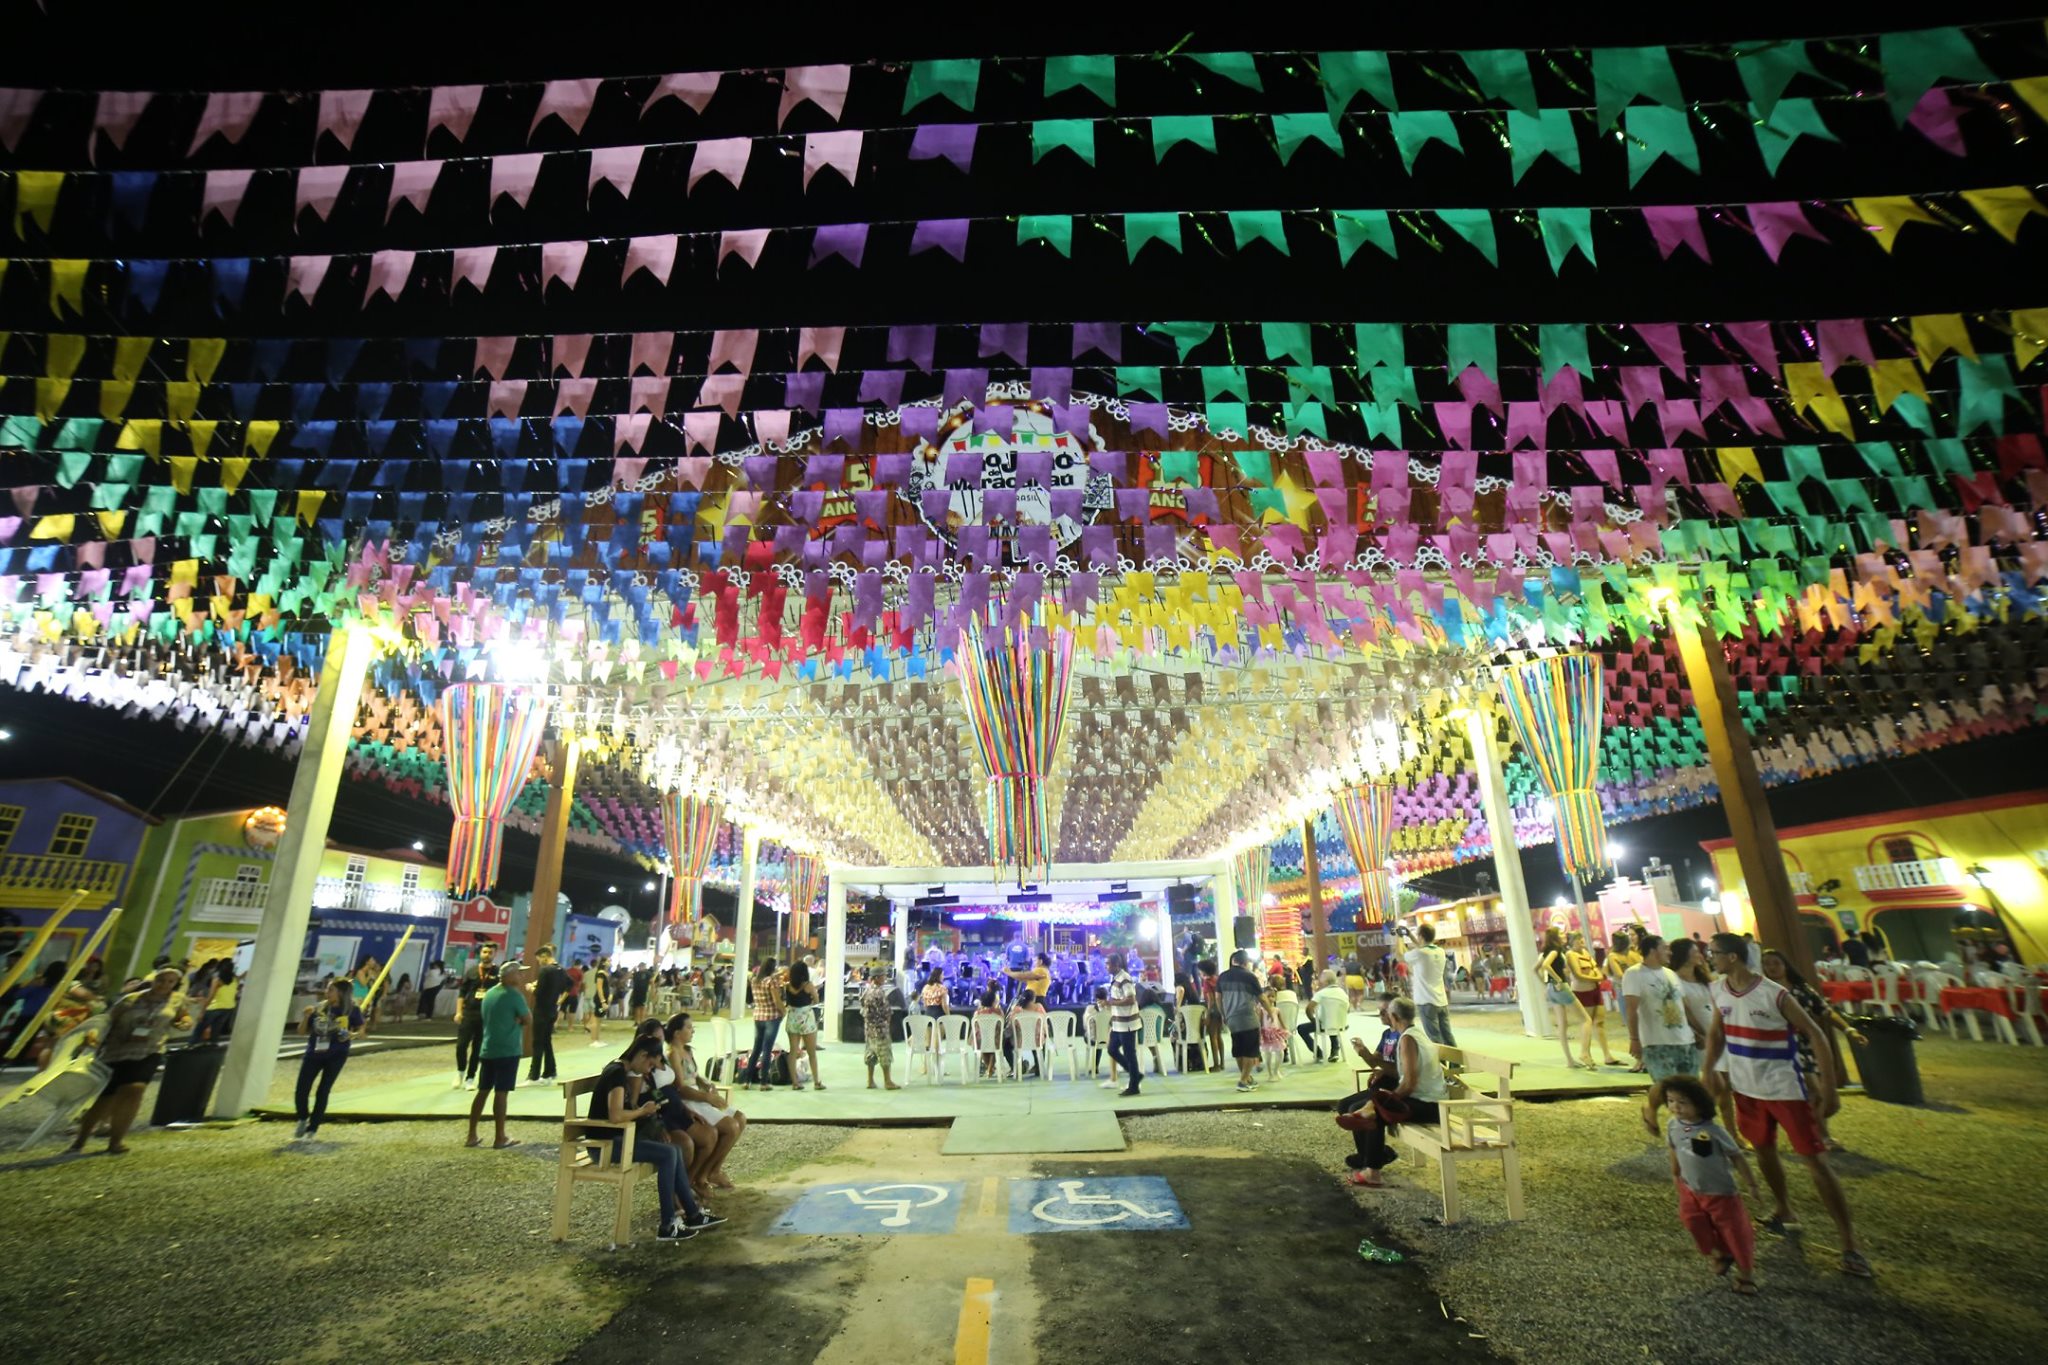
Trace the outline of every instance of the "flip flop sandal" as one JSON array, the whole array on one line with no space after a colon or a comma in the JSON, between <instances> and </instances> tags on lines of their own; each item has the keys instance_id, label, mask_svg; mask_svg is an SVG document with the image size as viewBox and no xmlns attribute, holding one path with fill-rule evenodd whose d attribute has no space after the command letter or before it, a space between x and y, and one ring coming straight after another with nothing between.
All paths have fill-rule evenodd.
<instances>
[{"instance_id":1,"label":"flip flop sandal","mask_svg":"<svg viewBox=\"0 0 2048 1365\"><path fill-rule=\"evenodd\" d=\"M1365 1170L1352 1171L1346 1178L1346 1182L1354 1186L1368 1188L1384 1188L1384 1182L1378 1178L1376 1173Z\"/></svg>"},{"instance_id":2,"label":"flip flop sandal","mask_svg":"<svg viewBox=\"0 0 2048 1365\"><path fill-rule=\"evenodd\" d=\"M1717 1276L1726 1276L1734 1265L1734 1258L1725 1254L1716 1257L1715 1264L1715 1272Z\"/></svg>"},{"instance_id":3,"label":"flip flop sandal","mask_svg":"<svg viewBox=\"0 0 2048 1365\"><path fill-rule=\"evenodd\" d=\"M1860 1252L1850 1251L1843 1254L1839 1265L1844 1274L1859 1278L1874 1278L1874 1270L1866 1259Z\"/></svg>"},{"instance_id":4,"label":"flip flop sandal","mask_svg":"<svg viewBox=\"0 0 2048 1365\"><path fill-rule=\"evenodd\" d=\"M1782 1219L1773 1217L1765 1220L1762 1225L1768 1231L1778 1236L1785 1237L1793 1236L1803 1232L1803 1225L1796 1219Z\"/></svg>"},{"instance_id":5,"label":"flip flop sandal","mask_svg":"<svg viewBox=\"0 0 2048 1365\"><path fill-rule=\"evenodd\" d=\"M1759 1291L1756 1283L1753 1279L1737 1278L1733 1283L1733 1289L1736 1294L1746 1296L1755 1296Z\"/></svg>"}]
</instances>

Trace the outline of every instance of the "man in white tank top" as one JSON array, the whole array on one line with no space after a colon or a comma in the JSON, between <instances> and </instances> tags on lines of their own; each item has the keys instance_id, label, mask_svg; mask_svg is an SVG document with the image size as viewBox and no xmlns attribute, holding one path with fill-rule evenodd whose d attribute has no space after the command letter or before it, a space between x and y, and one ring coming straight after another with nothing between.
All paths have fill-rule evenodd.
<instances>
[{"instance_id":1,"label":"man in white tank top","mask_svg":"<svg viewBox=\"0 0 2048 1365\"><path fill-rule=\"evenodd\" d=\"M1755 1147L1759 1166L1776 1202L1766 1227L1781 1234L1799 1229L1790 1209L1784 1171L1777 1152L1777 1133L1783 1127L1795 1153L1806 1163L1822 1202L1838 1228L1843 1250L1841 1266L1845 1273L1868 1278L1873 1272L1857 1245L1844 1193L1828 1162L1817 1115L1831 1116L1840 1109L1831 1070L1821 1066L1811 1078L1815 1090L1810 1094L1799 1068L1796 1033L1805 1033L1817 1056L1828 1056L1826 1035L1787 992L1754 971L1749 955L1752 945L1738 934L1714 934L1709 956L1721 978L1713 984L1714 1015L1702 1071L1711 1072L1725 1053L1735 1100L1737 1130Z\"/></svg>"}]
</instances>

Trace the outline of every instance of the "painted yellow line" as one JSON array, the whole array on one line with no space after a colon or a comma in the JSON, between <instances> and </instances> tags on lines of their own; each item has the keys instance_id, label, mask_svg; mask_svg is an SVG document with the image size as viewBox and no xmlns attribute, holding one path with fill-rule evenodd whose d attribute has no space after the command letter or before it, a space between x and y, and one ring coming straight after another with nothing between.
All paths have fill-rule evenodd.
<instances>
[{"instance_id":1,"label":"painted yellow line","mask_svg":"<svg viewBox=\"0 0 2048 1365\"><path fill-rule=\"evenodd\" d=\"M977 1215L983 1218L994 1217L996 1210L996 1202L1000 1183L998 1177L990 1176L983 1180Z\"/></svg>"},{"instance_id":2,"label":"painted yellow line","mask_svg":"<svg viewBox=\"0 0 2048 1365\"><path fill-rule=\"evenodd\" d=\"M966 1281L956 1334L954 1365L988 1365L991 1335L991 1315L994 1284L993 1279L971 1278Z\"/></svg>"}]
</instances>

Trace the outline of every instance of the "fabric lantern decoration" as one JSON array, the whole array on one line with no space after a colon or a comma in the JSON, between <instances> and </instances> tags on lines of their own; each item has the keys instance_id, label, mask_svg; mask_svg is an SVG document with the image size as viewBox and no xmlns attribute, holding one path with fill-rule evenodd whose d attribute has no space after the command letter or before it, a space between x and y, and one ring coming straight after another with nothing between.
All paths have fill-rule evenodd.
<instances>
[{"instance_id":1,"label":"fabric lantern decoration","mask_svg":"<svg viewBox=\"0 0 2048 1365\"><path fill-rule=\"evenodd\" d=\"M1073 669L1074 639L1069 631L1046 628L1042 604L1030 618L985 634L980 620L971 620L962 633L955 666L963 704L987 781L987 826L991 867L1014 868L1019 882L1041 882L1049 876L1051 849L1044 786L1059 748Z\"/></svg>"},{"instance_id":2,"label":"fabric lantern decoration","mask_svg":"<svg viewBox=\"0 0 2048 1365\"><path fill-rule=\"evenodd\" d=\"M1596 655L1574 654L1540 658L1503 670L1500 677L1502 697L1517 740L1528 757L1554 807L1557 852L1563 872L1576 881L1593 880L1604 874L1608 866L1603 811L1596 784L1603 708L1602 665Z\"/></svg>"},{"instance_id":3,"label":"fabric lantern decoration","mask_svg":"<svg viewBox=\"0 0 2048 1365\"><path fill-rule=\"evenodd\" d=\"M793 953L809 943L812 908L823 888L825 873L823 861L814 855L791 853L786 863L789 900L788 911L789 942Z\"/></svg>"},{"instance_id":4,"label":"fabric lantern decoration","mask_svg":"<svg viewBox=\"0 0 2048 1365\"><path fill-rule=\"evenodd\" d=\"M505 818L524 788L546 728L549 701L543 691L501 684L469 683L450 686L439 700L451 807L454 815L447 870L449 895L457 900L494 887L498 876Z\"/></svg>"},{"instance_id":5,"label":"fabric lantern decoration","mask_svg":"<svg viewBox=\"0 0 2048 1365\"><path fill-rule=\"evenodd\" d=\"M692 941L692 913L710 858L721 818L719 805L711 799L671 789L661 799L663 834L671 872L671 889L666 921L675 928L674 939L678 947L689 947Z\"/></svg>"},{"instance_id":6,"label":"fabric lantern decoration","mask_svg":"<svg viewBox=\"0 0 2048 1365\"><path fill-rule=\"evenodd\" d=\"M1361 899L1356 922L1357 930L1376 929L1385 924L1394 904L1391 880L1385 868L1391 845L1395 797L1391 783L1368 781L1342 789L1334 799L1334 810L1348 848L1359 871Z\"/></svg>"}]
</instances>

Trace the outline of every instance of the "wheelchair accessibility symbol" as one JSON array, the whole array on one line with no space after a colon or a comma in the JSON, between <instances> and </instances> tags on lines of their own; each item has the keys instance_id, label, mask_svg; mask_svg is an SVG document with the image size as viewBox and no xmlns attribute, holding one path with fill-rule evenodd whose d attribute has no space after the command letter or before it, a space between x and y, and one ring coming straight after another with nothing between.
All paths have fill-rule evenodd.
<instances>
[{"instance_id":1,"label":"wheelchair accessibility symbol","mask_svg":"<svg viewBox=\"0 0 2048 1365\"><path fill-rule=\"evenodd\" d=\"M948 1234L955 1229L963 1184L959 1182L941 1183L890 1183L866 1186L829 1186L810 1189L769 1228L772 1234L832 1235L861 1234Z\"/></svg>"},{"instance_id":2,"label":"wheelchair accessibility symbol","mask_svg":"<svg viewBox=\"0 0 2048 1365\"><path fill-rule=\"evenodd\" d=\"M1166 1230L1187 1228L1189 1223L1165 1179L1155 1177L1131 1177L1125 1178L1012 1181L1009 1231L1022 1234L1108 1230Z\"/></svg>"}]
</instances>

